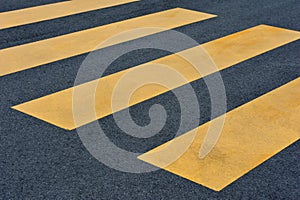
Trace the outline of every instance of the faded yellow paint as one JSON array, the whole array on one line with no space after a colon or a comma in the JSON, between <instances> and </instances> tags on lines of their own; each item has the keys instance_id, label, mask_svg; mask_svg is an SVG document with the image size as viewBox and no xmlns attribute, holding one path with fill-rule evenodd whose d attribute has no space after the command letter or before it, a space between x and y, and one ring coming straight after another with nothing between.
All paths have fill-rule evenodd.
<instances>
[{"instance_id":1,"label":"faded yellow paint","mask_svg":"<svg viewBox=\"0 0 300 200\"><path fill-rule=\"evenodd\" d=\"M0 76L6 75L35 67L52 62L78 55L92 51L97 48L101 48L128 41L163 31L166 29L170 29L196 22L215 17L215 15L179 8L178 8L168 10L134 18L85 30L48 39L0 50ZM112 42L103 44L99 47L98 45L113 36L126 31L142 28L146 28L148 27L158 27L162 29L156 29L145 31L141 30Z\"/></svg>"},{"instance_id":2,"label":"faded yellow paint","mask_svg":"<svg viewBox=\"0 0 300 200\"><path fill-rule=\"evenodd\" d=\"M15 109L60 127L65 129L70 130L101 118L156 96L187 83L198 79L204 76L226 68L298 39L300 38L300 33L295 31L264 25L260 25L204 44L199 46L146 63L90 82L45 96L13 107ZM131 90L140 85L144 81L152 82L157 83L163 82L167 87L160 86L157 84L149 84L138 89L129 98L128 96ZM212 67L207 56L204 52L206 50L218 67ZM76 124L73 117L74 112L72 106L76 102L76 110L81 112L76 112ZM197 65L193 66L180 56L188 59ZM73 91L79 96L74 103L73 95ZM113 95L117 87L117 97ZM184 78L179 78L178 74ZM170 75L175 72L176 75ZM168 66L167 68L160 65ZM128 74L129 78L125 79Z\"/></svg>"},{"instance_id":3,"label":"faded yellow paint","mask_svg":"<svg viewBox=\"0 0 300 200\"><path fill-rule=\"evenodd\" d=\"M209 127L217 118L201 126L150 151L140 156L139 159L178 175L214 190L219 191L288 146L300 139L300 126L299 122L300 116L300 78L291 82L256 99L226 114L226 121L217 144L209 154L203 159L199 159L198 155L206 133ZM187 149L182 155L178 155L176 149Z\"/></svg>"},{"instance_id":4,"label":"faded yellow paint","mask_svg":"<svg viewBox=\"0 0 300 200\"><path fill-rule=\"evenodd\" d=\"M4 29L27 24L53 19L66 16L85 12L100 9L132 2L139 1L137 0L71 0L69 1L61 2L28 8L0 13L0 29Z\"/></svg>"}]
</instances>

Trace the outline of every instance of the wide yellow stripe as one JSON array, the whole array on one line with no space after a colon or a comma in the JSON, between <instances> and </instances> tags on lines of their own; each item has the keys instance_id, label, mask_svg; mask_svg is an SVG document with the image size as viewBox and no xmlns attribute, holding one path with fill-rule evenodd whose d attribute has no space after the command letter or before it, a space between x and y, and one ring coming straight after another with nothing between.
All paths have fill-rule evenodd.
<instances>
[{"instance_id":1,"label":"wide yellow stripe","mask_svg":"<svg viewBox=\"0 0 300 200\"><path fill-rule=\"evenodd\" d=\"M5 12L0 13L0 29L3 29L22 25L53 19L66 16L84 12L100 9L132 2L139 1L137 0L72 0L68 1L39 6L24 9L16 10Z\"/></svg>"},{"instance_id":2,"label":"wide yellow stripe","mask_svg":"<svg viewBox=\"0 0 300 200\"><path fill-rule=\"evenodd\" d=\"M172 78L167 71L153 70L158 64L163 64L185 77L188 82L194 81L204 76L226 68L255 56L259 55L270 50L296 40L300 38L300 33L295 31L264 25L260 25L198 46L190 49L155 60L151 62L134 67L87 83L39 98L13 107L15 109L65 129L71 130L93 121L109 115L115 112L136 104L161 94L179 86L186 84L186 82L179 81ZM140 88L131 96L129 104L120 100L125 99L127 92L145 79L151 77L156 77L162 80L169 81L169 88L163 87L156 84L150 84ZM203 51L203 47L208 53L219 67L214 69L208 66L203 62L198 67L202 74L201 74L189 63L181 57L183 55L191 60L196 59L204 60L208 58L202 57L198 53ZM82 92L79 105L83 105L77 109L82 110L82 116L74 124L72 106L73 102L72 97L74 90ZM126 82L117 85L123 87L119 95L119 100L113 101L112 95L114 89L119 81L127 74L133 74L134 76ZM91 98L93 94L88 93L97 88L95 96L95 109L96 115L88 112L85 106L91 105ZM139 72L138 77L133 73ZM112 103L114 103L114 111L112 108Z\"/></svg>"},{"instance_id":3,"label":"wide yellow stripe","mask_svg":"<svg viewBox=\"0 0 300 200\"><path fill-rule=\"evenodd\" d=\"M221 136L212 151L203 159L199 159L199 151L209 126L219 119L217 118L201 126L150 151L140 156L139 159L178 175L214 190L219 191L271 157L296 141L300 139L300 125L299 121L300 117L300 78L291 82L248 103L226 114L226 121ZM183 149L189 147L177 160L176 149ZM174 162L170 162L173 158Z\"/></svg>"},{"instance_id":4,"label":"wide yellow stripe","mask_svg":"<svg viewBox=\"0 0 300 200\"><path fill-rule=\"evenodd\" d=\"M100 43L113 36L120 33L139 28L156 27L163 28L150 31L140 31L126 37L120 39L109 44L102 45L101 48L135 39L152 34L160 32L164 29L170 29L196 22L215 17L215 15L208 14L180 8L176 8L122 21L102 26L73 33L53 38L0 50L0 76L20 71L63 59L89 52L94 50Z\"/></svg>"}]
</instances>

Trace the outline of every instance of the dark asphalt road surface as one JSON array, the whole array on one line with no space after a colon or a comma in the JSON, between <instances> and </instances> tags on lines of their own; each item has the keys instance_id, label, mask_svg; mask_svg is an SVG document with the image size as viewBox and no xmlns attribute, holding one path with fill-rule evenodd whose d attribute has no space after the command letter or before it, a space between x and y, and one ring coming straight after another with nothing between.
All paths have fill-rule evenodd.
<instances>
[{"instance_id":1,"label":"dark asphalt road surface","mask_svg":"<svg viewBox=\"0 0 300 200\"><path fill-rule=\"evenodd\" d=\"M10 107L73 86L77 71L86 56L86 54L52 63L36 68L5 76L0 78L1 94L0 115L0 199L192 199L300 199L300 142L295 143L233 183L220 192L216 192L163 170L144 174L132 174L117 171L106 166L92 157L82 144L76 131L67 131L11 109ZM238 0L142 0L137 2L56 19L3 30L0 30L0 49L57 36L176 7L191 9L218 15L216 18L174 29L189 36L201 44L260 24L265 24L300 31L300 0ZM221 72L226 89L229 111L295 79L300 76L300 40L266 53L222 71ZM118 146L124 149L142 153L171 139L176 131L180 122L180 110L178 102L172 91L130 108L130 112L138 124L143 125L149 123L148 110L150 106L157 103L165 106L168 114L168 122L159 134L149 139L137 139L130 137L119 130L111 116L98 121L111 140ZM124 55L109 67L105 74L110 74L167 54L167 52L145 49ZM191 83L197 93L201 109L200 125L210 120L210 101L205 83L202 79ZM60 2L56 0L23 1L17 0L9 1L1 1L0 12L55 2Z\"/></svg>"}]
</instances>

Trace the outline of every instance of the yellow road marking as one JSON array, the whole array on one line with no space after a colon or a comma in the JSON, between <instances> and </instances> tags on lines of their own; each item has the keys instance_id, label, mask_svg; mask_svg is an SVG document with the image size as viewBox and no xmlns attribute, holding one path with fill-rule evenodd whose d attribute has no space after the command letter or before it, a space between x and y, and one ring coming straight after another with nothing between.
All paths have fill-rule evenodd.
<instances>
[{"instance_id":1,"label":"yellow road marking","mask_svg":"<svg viewBox=\"0 0 300 200\"><path fill-rule=\"evenodd\" d=\"M127 95L127 91L135 87L140 80L150 76L155 76L169 80L171 77L157 70L151 70L155 72L150 73L149 68L162 64L168 66L173 69L186 78L188 82L194 81L204 76L226 68L288 43L296 40L300 38L300 33L295 31L265 25L261 25L218 39L199 46L146 63L87 83L51 94L13 107L15 109L65 129L70 130L109 115L115 112L136 104L161 94L186 83L172 79L169 83L169 88L163 87L156 84L152 84L142 87L133 94L128 105L121 101ZM189 63L181 57L183 55L191 60L199 58L202 60L206 59L198 54L203 48L208 52L218 67L218 69L211 69L207 63L201 63L201 66L195 66L201 68L202 75ZM125 84L120 85L124 87L120 94L119 100L113 102L112 93L118 82L125 75L136 72L145 72ZM82 113L81 118L74 123L72 106L73 102L73 91L82 91L80 102ZM94 99L96 103L95 108L95 113L87 113L86 105L91 105ZM95 89L95 100L93 94L89 94ZM114 111L112 108L114 103Z\"/></svg>"},{"instance_id":2,"label":"yellow road marking","mask_svg":"<svg viewBox=\"0 0 300 200\"><path fill-rule=\"evenodd\" d=\"M22 25L53 19L66 16L80 13L109 7L137 1L139 0L72 0L68 1L39 6L24 9L16 10L5 12L0 13L0 29L3 29Z\"/></svg>"},{"instance_id":3,"label":"yellow road marking","mask_svg":"<svg viewBox=\"0 0 300 200\"><path fill-rule=\"evenodd\" d=\"M31 43L0 50L0 76L9 74L52 62L89 52L94 50L99 44L112 36L120 33L138 28L157 27L164 29L170 29L215 17L214 15L178 8L168 10L143 16L122 21L98 27L77 32L53 38ZM152 32L148 31L148 32L139 31L139 32L120 39L112 43L100 46L102 48L135 39L163 31L161 30L153 30Z\"/></svg>"},{"instance_id":4,"label":"yellow road marking","mask_svg":"<svg viewBox=\"0 0 300 200\"><path fill-rule=\"evenodd\" d=\"M246 104L226 114L226 121L221 136L213 150L203 159L199 159L199 150L209 126L218 118L201 126L150 151L140 156L139 159L178 175L214 190L219 191L274 155L298 140L300 137L300 126L299 122L300 116L300 78L291 82ZM176 157L176 149L188 147L188 148L181 157L173 162L166 163Z\"/></svg>"}]
</instances>

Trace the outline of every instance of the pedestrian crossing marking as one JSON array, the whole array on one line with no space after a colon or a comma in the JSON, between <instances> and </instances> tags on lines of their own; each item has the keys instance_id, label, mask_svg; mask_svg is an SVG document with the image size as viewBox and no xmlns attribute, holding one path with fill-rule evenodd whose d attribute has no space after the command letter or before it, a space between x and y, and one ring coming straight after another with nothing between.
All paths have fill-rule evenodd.
<instances>
[{"instance_id":1,"label":"pedestrian crossing marking","mask_svg":"<svg viewBox=\"0 0 300 200\"><path fill-rule=\"evenodd\" d=\"M114 35L127 31L139 28L156 27L162 28L149 31L139 31L139 32L120 39L109 44L102 45L101 48L128 41L163 31L163 29L170 29L212 18L217 16L215 15L179 8L175 8L168 10L159 12L126 20L77 32L64 35L48 39L0 50L0 76L6 75L35 67L52 62L93 51L99 44Z\"/></svg>"},{"instance_id":2,"label":"pedestrian crossing marking","mask_svg":"<svg viewBox=\"0 0 300 200\"><path fill-rule=\"evenodd\" d=\"M229 67L236 64L296 40L300 38L300 32L264 25L260 25L210 42L199 46L146 63L117 73L64 90L12 107L12 108L57 126L68 130L72 130L76 128L106 116L112 114L112 92L118 81L122 76L137 69L142 70L148 66L162 64L174 69L182 74L190 82L201 78L201 77ZM195 57L199 57L198 50L204 48L218 67L218 69L212 70L207 70L201 75L185 60L180 57L180 55L185 55L191 58ZM133 95L129 104L125 106L121 103L113 111L119 111L128 107L169 91L171 88L159 87L156 85L150 85L141 89ZM82 116L78 122L74 123L73 114L73 90L87 91L80 100L82 107ZM90 98L93 94L88 94L89 91L93 91L94 88L97 88L95 96L95 113L85 113L85 106L90 104ZM172 88L179 87L183 83L175 82ZM130 87L135 87L135 83L132 78L132 82L127 84ZM148 76L146 73L141 79ZM204 66L197 66L202 68Z\"/></svg>"},{"instance_id":3,"label":"pedestrian crossing marking","mask_svg":"<svg viewBox=\"0 0 300 200\"><path fill-rule=\"evenodd\" d=\"M39 6L28 8L16 10L5 12L0 13L0 30L3 29L33 23L57 18L66 16L95 10L114 6L138 1L139 0L72 0L68 1Z\"/></svg>"},{"instance_id":4,"label":"pedestrian crossing marking","mask_svg":"<svg viewBox=\"0 0 300 200\"><path fill-rule=\"evenodd\" d=\"M199 159L199 150L209 126L218 118L201 126L158 147L140 156L139 159L158 167L214 190L219 191L276 154L296 141L300 139L300 126L299 122L300 116L300 78L291 82L256 99L226 114L226 121L223 129L222 134L213 150L203 159ZM180 149L184 147L189 147L179 158L176 154L176 149ZM171 163L167 161L178 158L175 162ZM191 140L191 146L185 146L188 145Z\"/></svg>"}]
</instances>

